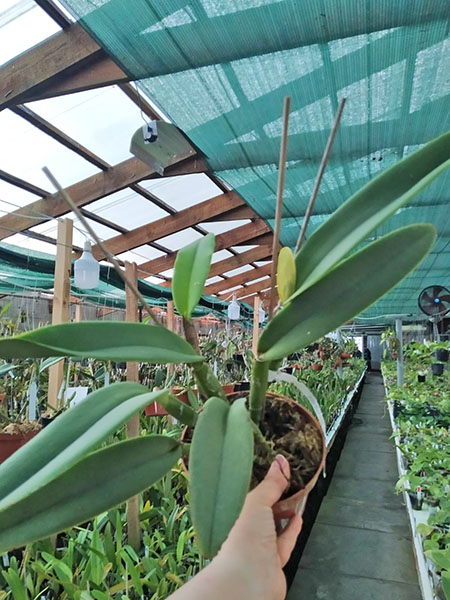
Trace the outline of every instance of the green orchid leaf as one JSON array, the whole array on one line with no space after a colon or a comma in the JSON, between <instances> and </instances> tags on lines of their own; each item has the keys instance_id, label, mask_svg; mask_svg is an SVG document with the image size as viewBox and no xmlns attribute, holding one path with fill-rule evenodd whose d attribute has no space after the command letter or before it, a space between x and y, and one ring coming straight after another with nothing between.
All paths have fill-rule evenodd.
<instances>
[{"instance_id":1,"label":"green orchid leaf","mask_svg":"<svg viewBox=\"0 0 450 600\"><path fill-rule=\"evenodd\" d=\"M235 401L231 406L220 398L213 397L208 400L199 416L195 429L189 459L189 465L191 481L191 515L201 549L206 557L213 557L219 550L240 513L250 484L253 458L253 436L250 418L243 399Z\"/></svg>"},{"instance_id":2,"label":"green orchid leaf","mask_svg":"<svg viewBox=\"0 0 450 600\"><path fill-rule=\"evenodd\" d=\"M433 226L421 224L402 228L381 238L367 246L341 263L318 282L293 300L272 319L264 330L259 340L258 349L260 360L269 361L280 359L310 344L327 333L334 330L364 310L387 292L409 273L429 252L435 240L435 230Z\"/></svg>"},{"instance_id":3,"label":"green orchid leaf","mask_svg":"<svg viewBox=\"0 0 450 600\"><path fill-rule=\"evenodd\" d=\"M64 357L49 357L41 362L41 364L39 368L39 375L47 369L56 364L62 360L64 360Z\"/></svg>"},{"instance_id":4,"label":"green orchid leaf","mask_svg":"<svg viewBox=\"0 0 450 600\"><path fill-rule=\"evenodd\" d=\"M294 256L292 250L288 247L282 247L278 255L277 274L277 285L280 302L283 304L288 300L295 290L296 278L296 265Z\"/></svg>"},{"instance_id":5,"label":"green orchid leaf","mask_svg":"<svg viewBox=\"0 0 450 600\"><path fill-rule=\"evenodd\" d=\"M197 415L193 409L187 404L181 401L173 395L167 395L158 401L169 414L185 425L194 426L197 420Z\"/></svg>"},{"instance_id":6,"label":"green orchid leaf","mask_svg":"<svg viewBox=\"0 0 450 600\"><path fill-rule=\"evenodd\" d=\"M21 365L7 364L2 364L0 367L0 377L10 372L20 368L24 368L26 366L25 364Z\"/></svg>"},{"instance_id":7,"label":"green orchid leaf","mask_svg":"<svg viewBox=\"0 0 450 600\"><path fill-rule=\"evenodd\" d=\"M85 521L104 511L121 503L155 483L177 462L181 454L181 446L177 441L166 436L153 435L130 439L91 453L50 482L11 506L0 511L0 554L48 536Z\"/></svg>"},{"instance_id":8,"label":"green orchid leaf","mask_svg":"<svg viewBox=\"0 0 450 600\"><path fill-rule=\"evenodd\" d=\"M89 394L84 401L74 406L59 416L48 426L0 465L0 510L24 498L62 473L95 448L136 412L152 401L162 400L169 394L166 390L149 393L147 388L136 383L126 382L115 384Z\"/></svg>"},{"instance_id":9,"label":"green orchid leaf","mask_svg":"<svg viewBox=\"0 0 450 600\"><path fill-rule=\"evenodd\" d=\"M188 363L199 362L203 360L183 338L163 327L145 325L141 323L88 321L79 323L68 323L43 327L14 337L0 339L0 358L34 358L63 356L93 358L104 360L156 363Z\"/></svg>"},{"instance_id":10,"label":"green orchid leaf","mask_svg":"<svg viewBox=\"0 0 450 600\"><path fill-rule=\"evenodd\" d=\"M197 306L203 292L204 286L210 269L211 259L215 246L215 236L210 233L200 239L179 250L176 258L172 283L172 289L173 299L178 312L187 319L191 318L192 313Z\"/></svg>"},{"instance_id":11,"label":"green orchid leaf","mask_svg":"<svg viewBox=\"0 0 450 600\"><path fill-rule=\"evenodd\" d=\"M372 180L344 203L324 224L320 226L302 246L296 256L297 278L293 298L315 283L337 264L354 248L401 207L405 205L450 166L450 131L432 141L384 171Z\"/></svg>"}]
</instances>

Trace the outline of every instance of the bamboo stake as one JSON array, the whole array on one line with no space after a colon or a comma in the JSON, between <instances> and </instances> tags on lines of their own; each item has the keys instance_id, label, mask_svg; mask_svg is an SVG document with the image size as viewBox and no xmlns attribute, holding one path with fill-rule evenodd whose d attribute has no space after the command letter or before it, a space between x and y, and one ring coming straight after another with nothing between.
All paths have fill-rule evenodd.
<instances>
[{"instance_id":1,"label":"bamboo stake","mask_svg":"<svg viewBox=\"0 0 450 600\"><path fill-rule=\"evenodd\" d=\"M136 284L130 280L121 268L117 260L97 235L77 206L73 201L67 192L56 179L46 166L42 170L47 177L64 199L93 239L108 259L112 264L125 285L128 285L131 291L141 303L153 320L158 324L160 323L141 293L140 293Z\"/></svg>"},{"instance_id":2,"label":"bamboo stake","mask_svg":"<svg viewBox=\"0 0 450 600\"><path fill-rule=\"evenodd\" d=\"M141 529L139 517L140 511L139 503L140 499L139 495L135 495L127 501L127 522L128 542L133 549L137 551L139 549L141 541ZM137 299L128 285L126 285L126 322L136 322L138 319L138 304ZM140 415L137 413L131 417L127 424L127 439L139 437L140 429ZM133 382L139 382L139 371L137 362L127 362L126 380ZM125 262L126 274L129 280L137 282L137 267L135 263Z\"/></svg>"},{"instance_id":3,"label":"bamboo stake","mask_svg":"<svg viewBox=\"0 0 450 600\"><path fill-rule=\"evenodd\" d=\"M280 152L279 165L279 171L275 220L275 224L272 249L272 260L271 283L269 302L269 319L272 317L275 303L275 288L279 246L279 242L283 204L283 194L285 178L287 151L288 125L290 105L290 96L284 98L283 124L283 128Z\"/></svg>"},{"instance_id":4,"label":"bamboo stake","mask_svg":"<svg viewBox=\"0 0 450 600\"><path fill-rule=\"evenodd\" d=\"M297 253L305 236L306 231L315 203L330 154L339 125L346 100L346 98L342 98L338 107L334 123L329 136L321 161L315 183L307 208L295 249L295 253Z\"/></svg>"}]
</instances>

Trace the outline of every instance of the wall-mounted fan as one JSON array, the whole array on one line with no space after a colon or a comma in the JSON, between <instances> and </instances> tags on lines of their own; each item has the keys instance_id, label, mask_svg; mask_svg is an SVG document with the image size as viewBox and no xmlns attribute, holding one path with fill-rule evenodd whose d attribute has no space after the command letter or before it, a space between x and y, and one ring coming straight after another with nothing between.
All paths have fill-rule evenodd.
<instances>
[{"instance_id":1,"label":"wall-mounted fan","mask_svg":"<svg viewBox=\"0 0 450 600\"><path fill-rule=\"evenodd\" d=\"M450 311L450 291L446 288L439 285L431 286L426 288L420 293L418 301L419 308L428 316L437 316L435 315L443 316Z\"/></svg>"}]
</instances>

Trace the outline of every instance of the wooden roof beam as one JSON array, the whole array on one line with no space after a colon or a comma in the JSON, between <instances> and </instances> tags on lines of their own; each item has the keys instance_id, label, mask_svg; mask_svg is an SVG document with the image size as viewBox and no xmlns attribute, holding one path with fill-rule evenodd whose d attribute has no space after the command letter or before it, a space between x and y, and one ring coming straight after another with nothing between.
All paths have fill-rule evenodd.
<instances>
[{"instance_id":1,"label":"wooden roof beam","mask_svg":"<svg viewBox=\"0 0 450 600\"><path fill-rule=\"evenodd\" d=\"M229 296L234 294L238 298L245 298L253 294L258 293L270 288L270 277L268 277L263 280L253 284L237 290L228 291L218 294L218 297L223 300Z\"/></svg>"},{"instance_id":2,"label":"wooden roof beam","mask_svg":"<svg viewBox=\"0 0 450 600\"><path fill-rule=\"evenodd\" d=\"M171 215L141 226L133 230L110 239L106 243L107 248L115 255L178 232L197 224L212 216L217 215L226 210L244 205L244 201L235 192L230 192L215 197L175 213ZM93 249L94 256L100 260L106 257L96 245Z\"/></svg>"},{"instance_id":3,"label":"wooden roof beam","mask_svg":"<svg viewBox=\"0 0 450 600\"><path fill-rule=\"evenodd\" d=\"M216 236L216 241L215 252L224 249L243 243L249 239L267 232L269 228L263 220L256 221L236 228ZM172 252L166 256L155 259L142 264L138 268L154 275L172 268L174 264L177 252Z\"/></svg>"},{"instance_id":4,"label":"wooden roof beam","mask_svg":"<svg viewBox=\"0 0 450 600\"><path fill-rule=\"evenodd\" d=\"M26 96L36 92L39 86L44 87L52 85L58 78L64 77L69 69L76 67L80 68L83 62L98 53L104 56L104 52L89 34L85 32L80 25L75 24L54 35L31 49L8 62L0 70L0 109L23 102Z\"/></svg>"},{"instance_id":5,"label":"wooden roof beam","mask_svg":"<svg viewBox=\"0 0 450 600\"><path fill-rule=\"evenodd\" d=\"M270 275L271 269L271 263L260 267L250 269L244 272L228 278L225 280L211 284L205 287L204 293L213 295L226 290L229 290L234 287L246 284L256 279Z\"/></svg>"},{"instance_id":6,"label":"wooden roof beam","mask_svg":"<svg viewBox=\"0 0 450 600\"><path fill-rule=\"evenodd\" d=\"M271 258L272 249L271 245L263 245L256 248L240 253L235 256L218 261L212 264L210 270L208 277L211 278L222 274L253 262Z\"/></svg>"},{"instance_id":7,"label":"wooden roof beam","mask_svg":"<svg viewBox=\"0 0 450 600\"><path fill-rule=\"evenodd\" d=\"M107 170L91 176L77 183L67 187L67 191L77 206L83 206L125 188L142 180L159 177L151 168L136 158L131 158ZM57 193L43 198L0 218L0 239L10 236L12 231L20 232L30 227L30 217L33 217L33 226L47 221L52 217L56 217L68 212L67 204ZM204 172L207 168L206 162L196 156L173 164L166 169L164 176L171 176L192 173Z\"/></svg>"},{"instance_id":8,"label":"wooden roof beam","mask_svg":"<svg viewBox=\"0 0 450 600\"><path fill-rule=\"evenodd\" d=\"M205 220L205 222L219 222L223 221L244 220L249 219L253 220L259 217L250 206L244 204L244 205L224 212L220 214Z\"/></svg>"}]
</instances>

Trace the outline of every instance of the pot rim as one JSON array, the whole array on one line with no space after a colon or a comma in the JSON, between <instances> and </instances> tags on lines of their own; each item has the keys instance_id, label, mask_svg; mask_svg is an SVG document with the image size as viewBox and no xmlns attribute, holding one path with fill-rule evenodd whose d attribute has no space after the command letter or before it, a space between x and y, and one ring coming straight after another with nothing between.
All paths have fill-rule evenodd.
<instances>
[{"instance_id":1,"label":"pot rim","mask_svg":"<svg viewBox=\"0 0 450 600\"><path fill-rule=\"evenodd\" d=\"M309 492L314 488L320 474L323 470L325 466L328 451L324 432L315 416L306 408L291 398L275 392L266 392L266 397L277 398L287 403L295 409L303 414L315 427L319 431L322 442L322 452L321 459L315 472L311 478L302 489L287 497L279 501L274 505L273 509L278 518L289 518L296 512L303 512ZM235 392L227 394L227 398L236 398L248 397L245 392ZM184 441L187 431L192 428L185 426L180 437L180 441ZM183 469L188 473L189 471L185 461L185 456L181 457Z\"/></svg>"}]
</instances>

